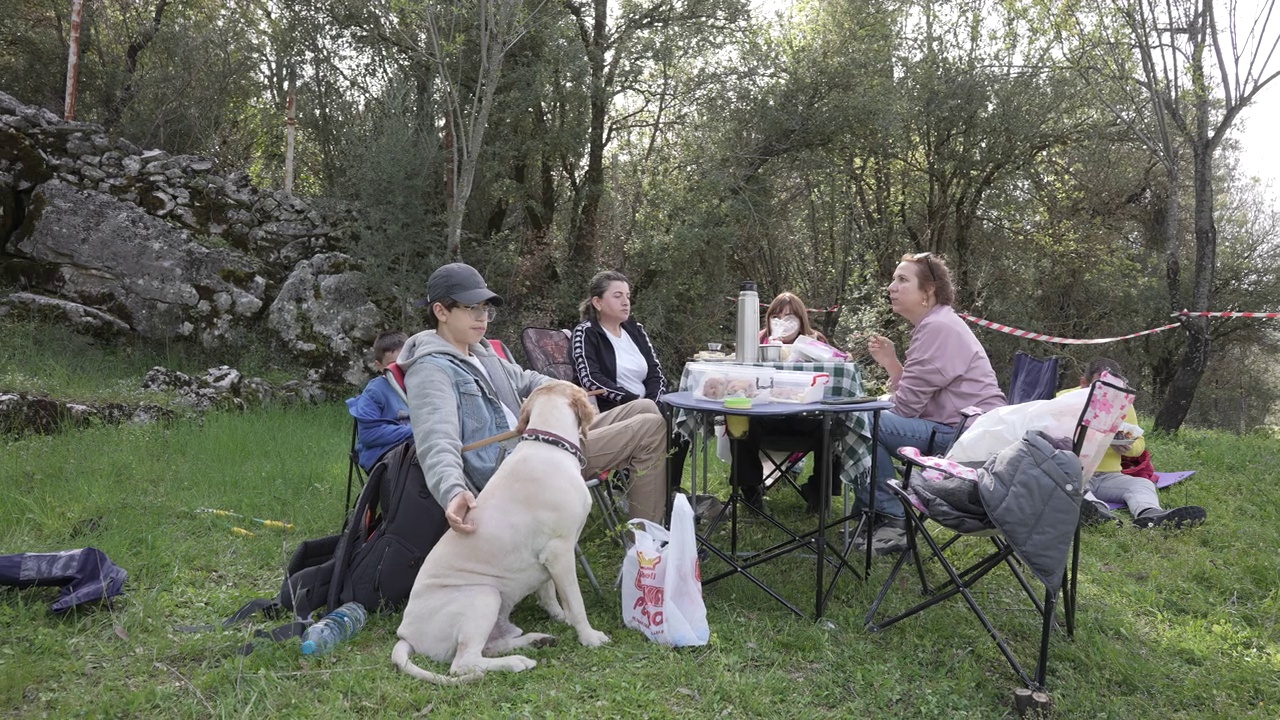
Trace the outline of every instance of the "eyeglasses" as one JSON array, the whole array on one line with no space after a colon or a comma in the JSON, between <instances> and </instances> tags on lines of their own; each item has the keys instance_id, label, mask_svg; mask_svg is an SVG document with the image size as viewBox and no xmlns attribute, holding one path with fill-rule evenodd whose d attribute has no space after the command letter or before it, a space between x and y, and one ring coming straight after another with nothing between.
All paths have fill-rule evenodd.
<instances>
[{"instance_id":1,"label":"eyeglasses","mask_svg":"<svg viewBox=\"0 0 1280 720\"><path fill-rule=\"evenodd\" d=\"M477 321L484 320L493 321L497 313L497 307L487 304L465 305L460 304L455 308L468 312L472 320Z\"/></svg>"},{"instance_id":2,"label":"eyeglasses","mask_svg":"<svg viewBox=\"0 0 1280 720\"><path fill-rule=\"evenodd\" d=\"M921 252L912 256L913 261L924 264L929 271L930 277L933 282L938 282L938 279L930 261L934 257L931 252Z\"/></svg>"}]
</instances>

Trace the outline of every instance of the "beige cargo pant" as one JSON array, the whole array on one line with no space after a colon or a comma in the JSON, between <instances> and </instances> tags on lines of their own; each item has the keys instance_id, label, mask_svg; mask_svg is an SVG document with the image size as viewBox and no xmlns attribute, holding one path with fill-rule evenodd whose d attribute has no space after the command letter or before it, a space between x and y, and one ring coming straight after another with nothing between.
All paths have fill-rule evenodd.
<instances>
[{"instance_id":1,"label":"beige cargo pant","mask_svg":"<svg viewBox=\"0 0 1280 720\"><path fill-rule=\"evenodd\" d=\"M606 471L627 468L631 469L631 483L627 491L630 517L664 523L667 510L668 486L666 461L667 443L667 428L665 419L654 402L647 399L638 399L600 414L588 429L585 452L587 460L583 473L585 479L593 478Z\"/></svg>"}]
</instances>

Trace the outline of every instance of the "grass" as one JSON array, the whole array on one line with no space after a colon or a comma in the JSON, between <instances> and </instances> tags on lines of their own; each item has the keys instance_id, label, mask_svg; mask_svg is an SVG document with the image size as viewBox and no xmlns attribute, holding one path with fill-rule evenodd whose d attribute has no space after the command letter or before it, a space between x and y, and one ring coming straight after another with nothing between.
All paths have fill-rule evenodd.
<instances>
[{"instance_id":1,"label":"grass","mask_svg":"<svg viewBox=\"0 0 1280 720\"><path fill-rule=\"evenodd\" d=\"M51 437L28 437L0 447L0 554L97 546L130 573L125 594L109 607L84 608L56 618L47 609L57 590L0 588L0 714L27 717L406 717L425 711L444 717L813 717L1008 718L1015 678L980 626L957 599L875 635L863 630L863 616L888 568L877 563L871 583L842 579L825 625L795 618L743 579L729 579L705 589L713 641L703 648L663 649L622 626L618 593L586 594L589 616L614 642L589 650L527 602L513 617L526 630L551 631L563 639L559 646L531 652L539 667L517 675L498 674L461 688L438 688L399 674L388 661L399 616L375 616L356 638L322 659L304 659L296 643L263 646L246 658L234 653L251 635L252 627L195 634L175 632L175 626L215 623L252 597L274 595L295 541L336 532L344 499L349 420L340 405L208 415L202 424L105 427ZM1130 527L1089 530L1082 563L1080 626L1074 641L1055 635L1048 680L1059 718L1211 718L1276 717L1280 696L1280 557L1280 488L1275 439L1190 430L1150 441L1158 468L1199 470L1192 479L1163 492L1166 504L1203 504L1211 522L1190 532L1140 532ZM1003 574L994 574L979 597L1024 652L1038 639L1038 625ZM296 523L293 534L254 528L254 537L235 536L228 523L193 512L202 506ZM764 572L803 607L812 603L810 564L790 559ZM602 580L614 577L622 557L593 517L586 536L587 553ZM784 496L774 502L785 515L802 513L799 502ZM911 592L892 596L904 608Z\"/></svg>"},{"instance_id":2,"label":"grass","mask_svg":"<svg viewBox=\"0 0 1280 720\"><path fill-rule=\"evenodd\" d=\"M126 342L111 342L76 333L66 328L9 316L0 319L0 392L22 392L84 402L165 402L173 394L140 390L146 371L157 365L198 376L211 367L228 362L247 376L257 375L273 382L290 379L294 376L275 368L268 353L250 343L234 350L241 356L229 361L224 353L217 356L191 343L151 342L133 338Z\"/></svg>"}]
</instances>

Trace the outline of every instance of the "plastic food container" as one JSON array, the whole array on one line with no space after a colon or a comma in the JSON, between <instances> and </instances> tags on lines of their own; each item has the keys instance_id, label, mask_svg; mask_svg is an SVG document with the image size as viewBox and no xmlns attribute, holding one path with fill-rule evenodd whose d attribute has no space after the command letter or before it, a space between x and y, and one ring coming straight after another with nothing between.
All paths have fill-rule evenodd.
<instances>
[{"instance_id":1,"label":"plastic food container","mask_svg":"<svg viewBox=\"0 0 1280 720\"><path fill-rule=\"evenodd\" d=\"M822 401L827 388L831 383L831 376L826 373L817 373L798 371L780 371L775 372L772 378L772 386L770 392L770 401L785 403L810 403Z\"/></svg>"},{"instance_id":2,"label":"plastic food container","mask_svg":"<svg viewBox=\"0 0 1280 720\"><path fill-rule=\"evenodd\" d=\"M817 362L846 362L849 358L849 354L823 342L801 335L795 341L792 345L792 353L791 360L807 360Z\"/></svg>"},{"instance_id":3,"label":"plastic food container","mask_svg":"<svg viewBox=\"0 0 1280 720\"><path fill-rule=\"evenodd\" d=\"M771 379L775 371L770 368L747 366L725 363L691 363L686 366L690 379L690 390L695 398L716 401L722 401L727 398L751 398L758 402L768 402Z\"/></svg>"}]
</instances>

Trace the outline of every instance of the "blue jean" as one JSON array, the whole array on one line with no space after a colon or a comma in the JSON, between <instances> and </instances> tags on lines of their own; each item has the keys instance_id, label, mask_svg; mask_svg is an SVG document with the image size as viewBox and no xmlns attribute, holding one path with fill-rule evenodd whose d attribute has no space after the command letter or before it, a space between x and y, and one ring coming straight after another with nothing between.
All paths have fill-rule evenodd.
<instances>
[{"instance_id":1,"label":"blue jean","mask_svg":"<svg viewBox=\"0 0 1280 720\"><path fill-rule=\"evenodd\" d=\"M890 411L883 411L880 416L876 454L876 489L875 510L881 514L896 517L903 517L903 509L900 502L892 495L887 486L886 481L895 477L893 462L899 448L909 446L934 454L941 454L948 450L955 438L955 430L951 426L917 418L904 418ZM863 503L869 494L869 487L859 487L859 504ZM929 445L930 437L935 433L933 447Z\"/></svg>"}]
</instances>

